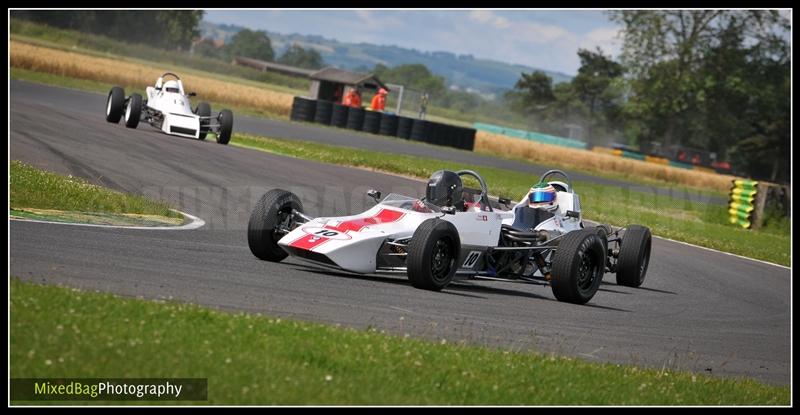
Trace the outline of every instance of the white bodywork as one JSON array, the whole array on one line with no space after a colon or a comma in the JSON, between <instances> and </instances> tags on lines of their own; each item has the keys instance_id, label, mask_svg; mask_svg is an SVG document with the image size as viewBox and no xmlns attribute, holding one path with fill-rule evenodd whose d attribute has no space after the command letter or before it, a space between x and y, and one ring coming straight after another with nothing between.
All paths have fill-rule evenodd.
<instances>
[{"instance_id":1,"label":"white bodywork","mask_svg":"<svg viewBox=\"0 0 800 415\"><path fill-rule=\"evenodd\" d=\"M291 255L320 262L329 262L342 269L359 273L376 273L376 256L384 242L408 240L423 221L434 217L451 222L458 231L462 247L498 247L502 224L510 225L514 223L516 207L527 206L528 195L510 211L496 210L489 212L473 206L466 211L446 214L434 209L413 209L423 203L417 199L393 194L388 196L380 203L361 214L341 217L320 217L304 223L281 238L277 243ZM539 224L535 230L546 230L564 233L581 228L580 218L566 218L566 211L580 211L578 197L574 193L558 191L557 195L559 208L553 217Z\"/></svg>"},{"instance_id":2,"label":"white bodywork","mask_svg":"<svg viewBox=\"0 0 800 415\"><path fill-rule=\"evenodd\" d=\"M164 86L163 78L159 77L154 88L147 86L146 91L147 99L146 106L150 109L160 113L163 117L160 128L164 132L168 134L186 137L199 138L200 128L200 117L193 113L190 102L185 93L181 80L171 80L166 83L168 84L176 82L179 92L168 92Z\"/></svg>"}]
</instances>

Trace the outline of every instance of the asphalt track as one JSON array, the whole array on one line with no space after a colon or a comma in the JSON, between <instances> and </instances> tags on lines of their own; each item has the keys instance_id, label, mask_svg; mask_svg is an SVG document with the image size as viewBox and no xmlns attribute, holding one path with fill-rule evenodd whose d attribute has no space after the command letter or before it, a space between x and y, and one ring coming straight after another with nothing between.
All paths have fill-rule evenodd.
<instances>
[{"instance_id":1,"label":"asphalt track","mask_svg":"<svg viewBox=\"0 0 800 415\"><path fill-rule=\"evenodd\" d=\"M717 375L753 377L776 385L790 383L790 270L655 238L648 278L641 289L616 286L610 274L590 305L579 306L557 302L547 287L495 282L459 283L438 293L414 289L404 277L362 276L324 270L291 260L278 264L259 261L248 251L245 225L256 200L267 188L279 187L299 193L309 215L348 214L371 206L363 192L369 188L419 195L424 188L420 182L384 174L275 156L258 151L163 135L144 124L136 131L104 121L105 96L12 82L10 97L10 157L62 174L77 175L111 188L163 198L207 222L200 230L174 231L110 229L10 221L10 274L21 279L151 298L168 298L232 310L241 310L361 328L374 327L394 333L520 349L532 349L571 355L598 362L632 363L647 366L685 369ZM269 134L269 121L262 127Z\"/></svg>"}]
</instances>

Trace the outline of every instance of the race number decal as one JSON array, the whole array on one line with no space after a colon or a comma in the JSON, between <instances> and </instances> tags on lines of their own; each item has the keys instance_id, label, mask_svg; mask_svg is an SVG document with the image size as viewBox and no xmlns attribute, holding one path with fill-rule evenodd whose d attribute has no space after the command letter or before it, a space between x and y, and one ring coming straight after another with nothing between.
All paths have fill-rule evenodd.
<instances>
[{"instance_id":1,"label":"race number decal","mask_svg":"<svg viewBox=\"0 0 800 415\"><path fill-rule=\"evenodd\" d=\"M467 256L464 263L463 262L462 268L466 268L470 269L473 268L482 253L479 251L471 251Z\"/></svg>"},{"instance_id":2,"label":"race number decal","mask_svg":"<svg viewBox=\"0 0 800 415\"><path fill-rule=\"evenodd\" d=\"M310 235L318 237L322 237L330 239L341 240L347 240L352 238L345 233L335 230L326 228L318 227L303 227L302 230L306 233Z\"/></svg>"}]
</instances>

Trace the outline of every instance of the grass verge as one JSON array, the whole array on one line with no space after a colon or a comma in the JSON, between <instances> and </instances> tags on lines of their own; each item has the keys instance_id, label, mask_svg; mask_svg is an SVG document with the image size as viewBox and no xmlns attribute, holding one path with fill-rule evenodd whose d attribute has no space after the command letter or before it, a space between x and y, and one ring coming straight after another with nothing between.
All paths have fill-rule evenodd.
<instances>
[{"instance_id":1,"label":"grass verge","mask_svg":"<svg viewBox=\"0 0 800 415\"><path fill-rule=\"evenodd\" d=\"M606 364L594 364L575 359L542 354L513 352L460 344L451 344L392 336L373 330L355 330L242 313L229 313L187 304L116 297L112 295L22 282L15 278L11 280L10 327L10 370L12 378L33 377L135 378L140 377L199 377L208 379L208 400L207 404L428 404L467 405L490 404L569 405L573 404L616 405L789 405L789 388L764 385L748 379L720 379L698 374Z\"/></svg>"},{"instance_id":2,"label":"grass verge","mask_svg":"<svg viewBox=\"0 0 800 415\"><path fill-rule=\"evenodd\" d=\"M650 227L655 235L677 240L788 266L790 262L790 229L786 223L756 231L744 230L727 223L727 207L683 200L657 195L635 185L625 188L578 181L573 181L576 191L580 195L584 218L617 226L624 226L635 223ZM282 155L341 165L366 168L425 179L438 169L470 169L478 171L486 180L492 194L510 197L518 201L537 178L518 172L494 168L447 162L435 159L393 154L294 140L275 139L235 133L230 144Z\"/></svg>"},{"instance_id":3,"label":"grass verge","mask_svg":"<svg viewBox=\"0 0 800 415\"><path fill-rule=\"evenodd\" d=\"M85 180L71 176L65 177L30 166L13 159L10 163L10 177L9 181L10 193L9 203L11 215L24 218L104 224L146 225L180 225L184 216L172 210L168 204L151 200L141 196L125 194L91 184Z\"/></svg>"}]
</instances>

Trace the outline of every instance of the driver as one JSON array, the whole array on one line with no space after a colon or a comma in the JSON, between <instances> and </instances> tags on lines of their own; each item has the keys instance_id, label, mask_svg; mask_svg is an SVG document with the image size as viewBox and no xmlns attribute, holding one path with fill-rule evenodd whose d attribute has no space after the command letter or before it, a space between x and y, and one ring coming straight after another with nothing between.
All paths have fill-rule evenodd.
<instances>
[{"instance_id":1,"label":"driver","mask_svg":"<svg viewBox=\"0 0 800 415\"><path fill-rule=\"evenodd\" d=\"M529 208L542 209L552 212L558 208L556 197L556 189L550 184L543 182L539 182L532 186L527 196L528 202Z\"/></svg>"},{"instance_id":2,"label":"driver","mask_svg":"<svg viewBox=\"0 0 800 415\"><path fill-rule=\"evenodd\" d=\"M174 80L170 80L165 83L164 84L164 89L166 92L179 93L180 93L178 82Z\"/></svg>"},{"instance_id":3,"label":"driver","mask_svg":"<svg viewBox=\"0 0 800 415\"><path fill-rule=\"evenodd\" d=\"M458 210L464 210L463 193L463 186L461 178L455 172L446 170L441 170L434 173L430 178L427 184L425 201L441 207L455 206Z\"/></svg>"}]
</instances>

